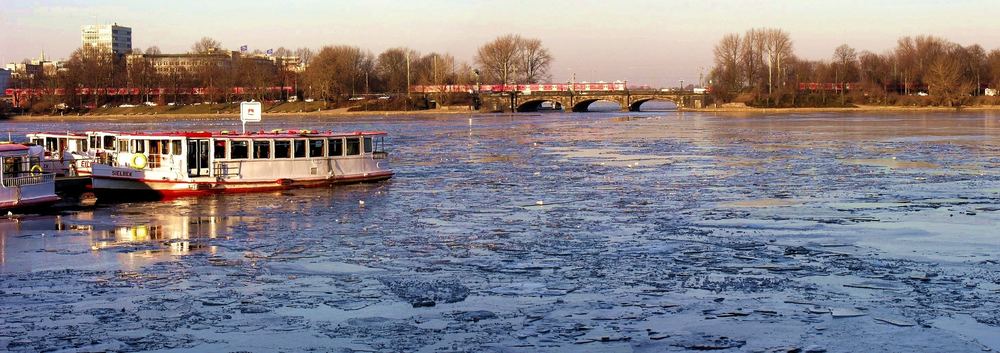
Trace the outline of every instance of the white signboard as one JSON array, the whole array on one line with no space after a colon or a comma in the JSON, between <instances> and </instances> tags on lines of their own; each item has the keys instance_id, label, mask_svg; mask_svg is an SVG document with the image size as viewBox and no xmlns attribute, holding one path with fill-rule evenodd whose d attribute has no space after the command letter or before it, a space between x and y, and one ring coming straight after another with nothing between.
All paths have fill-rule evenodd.
<instances>
[{"instance_id":1,"label":"white signboard","mask_svg":"<svg viewBox=\"0 0 1000 353\"><path fill-rule=\"evenodd\" d=\"M241 102L241 115L240 117L242 122L261 122L261 102L250 101L252 102Z\"/></svg>"}]
</instances>

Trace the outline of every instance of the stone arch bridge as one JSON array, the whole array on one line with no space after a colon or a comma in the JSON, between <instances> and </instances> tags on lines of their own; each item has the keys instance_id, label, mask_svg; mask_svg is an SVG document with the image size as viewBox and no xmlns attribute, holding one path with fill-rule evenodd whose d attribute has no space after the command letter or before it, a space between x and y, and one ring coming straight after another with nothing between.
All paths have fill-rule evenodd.
<instances>
[{"instance_id":1,"label":"stone arch bridge","mask_svg":"<svg viewBox=\"0 0 1000 353\"><path fill-rule=\"evenodd\" d=\"M614 90L610 91L540 91L536 92L524 91L485 93L479 95L481 111L490 112L524 112L537 111L546 102L552 103L554 107L569 112L586 112L589 105L598 101L607 101L617 103L622 111L638 111L643 103L654 100L667 101L675 103L679 109L690 108L701 108L705 103L706 94L684 91L631 90Z\"/></svg>"}]
</instances>

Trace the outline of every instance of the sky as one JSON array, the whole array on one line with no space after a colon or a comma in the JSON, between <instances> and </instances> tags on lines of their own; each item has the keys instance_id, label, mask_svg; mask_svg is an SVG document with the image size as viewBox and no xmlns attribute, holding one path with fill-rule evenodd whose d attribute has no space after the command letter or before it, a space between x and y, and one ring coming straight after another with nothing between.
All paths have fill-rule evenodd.
<instances>
[{"instance_id":1,"label":"sky","mask_svg":"<svg viewBox=\"0 0 1000 353\"><path fill-rule=\"evenodd\" d=\"M407 46L423 53L444 52L471 63L478 47L498 36L510 33L540 39L556 58L550 70L554 82L579 81L626 80L631 84L666 86L695 82L712 67L712 48L722 35L763 27L780 28L790 33L797 56L812 59L829 59L835 47L845 43L859 50L881 52L893 48L899 37L932 34L965 45L978 43L988 50L1000 48L1000 8L995 1L864 0L732 1L560 0L425 1L255 0L56 1L4 0L0 8L0 63L38 57L41 52L54 59L65 58L80 45L80 27L89 23L116 23L133 28L133 47L159 46L164 53L186 52L200 37L209 36L234 50L245 44L254 49L311 47L344 44L362 47L376 54L390 47Z\"/></svg>"}]
</instances>

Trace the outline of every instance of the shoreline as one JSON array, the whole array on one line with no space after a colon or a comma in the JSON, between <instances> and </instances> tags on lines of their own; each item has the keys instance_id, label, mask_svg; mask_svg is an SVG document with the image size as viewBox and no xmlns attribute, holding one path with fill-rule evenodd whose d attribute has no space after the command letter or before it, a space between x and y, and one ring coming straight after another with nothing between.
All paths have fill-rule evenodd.
<instances>
[{"instance_id":1,"label":"shoreline","mask_svg":"<svg viewBox=\"0 0 1000 353\"><path fill-rule=\"evenodd\" d=\"M233 119L239 119L240 113L185 113L183 114L120 114L78 115L13 115L6 118L7 121L52 121L56 120L69 121L94 120L132 120L166 118L197 119L222 118ZM282 117L299 117L304 116L322 118L332 118L386 116L429 115L438 115L481 114L477 111L467 110L444 109L401 111L347 111L343 109L302 112L284 112L264 113L265 118Z\"/></svg>"},{"instance_id":2,"label":"shoreline","mask_svg":"<svg viewBox=\"0 0 1000 353\"><path fill-rule=\"evenodd\" d=\"M892 106L858 105L854 107L810 107L776 108L734 107L685 108L676 110L676 112L723 113L774 114L819 113L872 112L948 112L971 111L1000 111L1000 105L990 105L951 107L928 106L924 107L908 106ZM108 114L86 115L12 115L0 120L15 121L46 121L57 120L68 121L91 120L110 120L108 121L151 119L163 117L170 117L187 119L210 118L239 118L239 113L182 113L180 114ZM283 112L265 113L269 117L279 117L302 116L322 118L365 117L378 116L449 115L468 115L497 114L461 109L444 109L401 111L348 111L344 109L301 112Z\"/></svg>"},{"instance_id":3,"label":"shoreline","mask_svg":"<svg viewBox=\"0 0 1000 353\"><path fill-rule=\"evenodd\" d=\"M858 105L854 107L804 107L780 108L732 107L687 108L680 110L686 112L736 113L802 113L825 112L945 112L968 111L1000 111L1000 105L987 105L952 107L930 106L918 107L920 106L890 106L868 105Z\"/></svg>"}]
</instances>

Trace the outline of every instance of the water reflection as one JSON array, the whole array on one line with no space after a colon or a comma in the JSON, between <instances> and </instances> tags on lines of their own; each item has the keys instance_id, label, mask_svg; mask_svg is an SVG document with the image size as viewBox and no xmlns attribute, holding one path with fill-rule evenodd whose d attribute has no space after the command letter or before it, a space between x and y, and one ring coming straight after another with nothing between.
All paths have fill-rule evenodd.
<instances>
[{"instance_id":1,"label":"water reflection","mask_svg":"<svg viewBox=\"0 0 1000 353\"><path fill-rule=\"evenodd\" d=\"M214 254L217 247L205 245L204 240L217 238L221 234L225 234L224 230L242 222L244 217L218 217L214 216L200 217L178 216L159 216L149 224L143 224L116 226L113 230L90 230L91 250L100 250L148 246L155 247L142 250L147 253L165 251L172 255L183 255L195 250L206 250Z\"/></svg>"},{"instance_id":2,"label":"water reflection","mask_svg":"<svg viewBox=\"0 0 1000 353\"><path fill-rule=\"evenodd\" d=\"M69 216L10 218L0 220L0 271L9 272L71 267L112 266L116 263L130 265L140 265L145 262L138 259L163 260L171 256L186 255L196 252L206 252L213 255L218 252L218 247L211 241L231 239L232 229L253 221L255 217L237 216L198 216L169 214L128 216L119 224L103 210L77 212ZM116 258L125 255L126 259Z\"/></svg>"}]
</instances>

